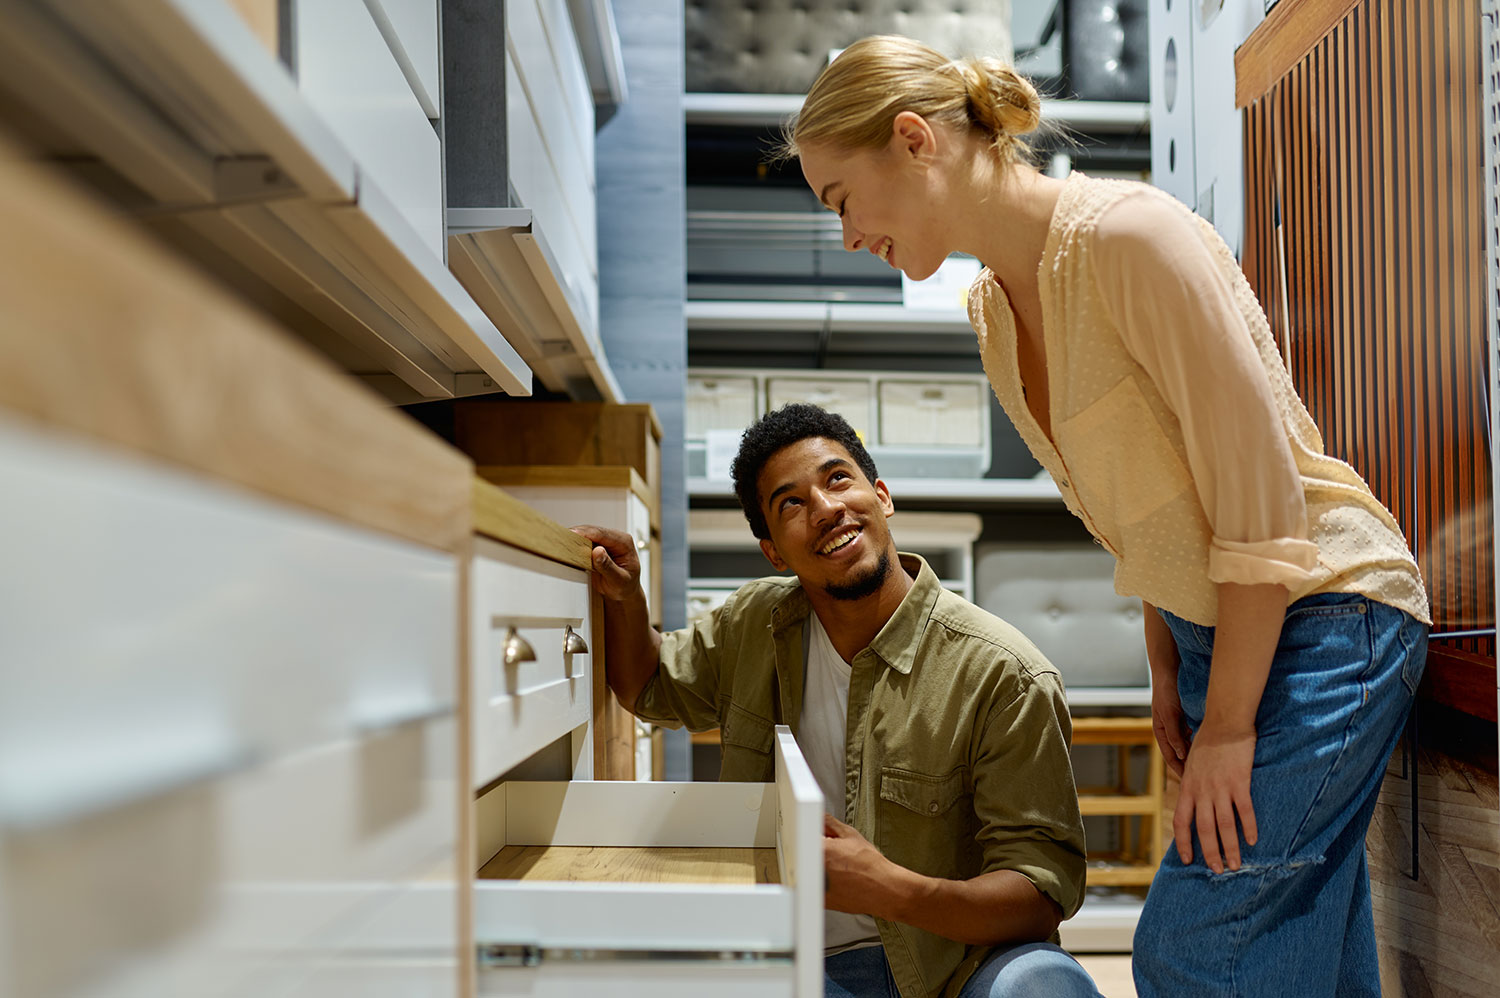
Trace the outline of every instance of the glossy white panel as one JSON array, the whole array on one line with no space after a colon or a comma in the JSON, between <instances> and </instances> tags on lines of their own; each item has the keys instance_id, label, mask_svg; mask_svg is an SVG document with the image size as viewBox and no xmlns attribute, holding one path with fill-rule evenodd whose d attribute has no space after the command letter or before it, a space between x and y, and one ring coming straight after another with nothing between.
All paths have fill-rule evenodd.
<instances>
[{"instance_id":1,"label":"glossy white panel","mask_svg":"<svg viewBox=\"0 0 1500 998\"><path fill-rule=\"evenodd\" d=\"M365 0L370 12L428 117L434 119L441 116L439 93L439 33L437 0Z\"/></svg>"},{"instance_id":2,"label":"glossy white panel","mask_svg":"<svg viewBox=\"0 0 1500 998\"><path fill-rule=\"evenodd\" d=\"M369 174L417 232L437 259L443 259L444 239L441 149L438 138L401 68L363 0L322 0L295 4L299 88L308 101L353 153L359 170Z\"/></svg>"}]
</instances>

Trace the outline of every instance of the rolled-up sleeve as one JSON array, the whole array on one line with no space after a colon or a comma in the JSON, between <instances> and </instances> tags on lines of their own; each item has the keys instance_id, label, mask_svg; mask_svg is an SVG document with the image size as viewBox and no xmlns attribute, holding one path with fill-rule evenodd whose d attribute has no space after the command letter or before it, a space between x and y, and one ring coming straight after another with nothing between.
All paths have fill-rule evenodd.
<instances>
[{"instance_id":1,"label":"rolled-up sleeve","mask_svg":"<svg viewBox=\"0 0 1500 998\"><path fill-rule=\"evenodd\" d=\"M1308 539L1308 522L1302 482L1260 352L1235 301L1233 290L1191 216L1155 197L1137 195L1120 201L1105 212L1097 226L1092 250L1099 289L1128 351L1147 373L1179 420L1195 489L1213 534L1207 575L1212 582L1275 583L1295 589L1310 579L1317 564L1318 547Z\"/></svg>"},{"instance_id":2,"label":"rolled-up sleeve","mask_svg":"<svg viewBox=\"0 0 1500 998\"><path fill-rule=\"evenodd\" d=\"M728 633L733 619L732 598L711 614L686 628L663 633L658 669L637 698L634 713L643 720L673 728L685 726L694 732L719 727L718 703L724 648L735 647Z\"/></svg>"},{"instance_id":3,"label":"rolled-up sleeve","mask_svg":"<svg viewBox=\"0 0 1500 998\"><path fill-rule=\"evenodd\" d=\"M1070 728L1068 709L1060 681L1051 672L1029 676L1018 695L994 706L984 722L978 758L974 762L974 804L979 823L977 838L983 853L983 873L1008 869L1026 876L1040 891L1059 905L1065 918L1075 914L1083 901L1085 881L1085 841L1069 750Z\"/></svg>"}]
</instances>

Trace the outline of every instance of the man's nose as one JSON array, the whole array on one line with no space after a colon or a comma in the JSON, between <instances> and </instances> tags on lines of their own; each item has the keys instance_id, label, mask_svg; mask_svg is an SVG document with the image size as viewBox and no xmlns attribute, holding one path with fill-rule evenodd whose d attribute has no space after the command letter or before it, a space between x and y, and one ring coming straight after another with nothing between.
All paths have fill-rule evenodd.
<instances>
[{"instance_id":1,"label":"man's nose","mask_svg":"<svg viewBox=\"0 0 1500 998\"><path fill-rule=\"evenodd\" d=\"M829 522L835 522L842 516L845 506L842 500L838 495L814 488L810 493L809 504L814 523L821 526Z\"/></svg>"}]
</instances>

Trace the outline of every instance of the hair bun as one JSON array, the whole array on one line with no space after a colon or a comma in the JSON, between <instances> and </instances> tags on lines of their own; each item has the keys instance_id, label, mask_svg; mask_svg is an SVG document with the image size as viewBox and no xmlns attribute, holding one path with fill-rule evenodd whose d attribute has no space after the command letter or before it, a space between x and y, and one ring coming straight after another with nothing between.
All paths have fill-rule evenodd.
<instances>
[{"instance_id":1,"label":"hair bun","mask_svg":"<svg viewBox=\"0 0 1500 998\"><path fill-rule=\"evenodd\" d=\"M996 59L976 57L958 61L954 64L965 84L971 116L997 139L1019 136L1035 131L1041 124L1041 109L1040 98L1034 86L1011 67Z\"/></svg>"}]
</instances>

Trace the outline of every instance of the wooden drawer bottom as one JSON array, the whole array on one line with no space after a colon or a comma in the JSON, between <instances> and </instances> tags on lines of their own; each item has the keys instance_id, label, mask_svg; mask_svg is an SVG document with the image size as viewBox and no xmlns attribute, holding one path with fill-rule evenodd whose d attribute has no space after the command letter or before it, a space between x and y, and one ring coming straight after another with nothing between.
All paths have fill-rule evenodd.
<instances>
[{"instance_id":1,"label":"wooden drawer bottom","mask_svg":"<svg viewBox=\"0 0 1500 998\"><path fill-rule=\"evenodd\" d=\"M780 873L774 848L547 846L506 846L479 870L480 880L658 883L780 884Z\"/></svg>"}]
</instances>

